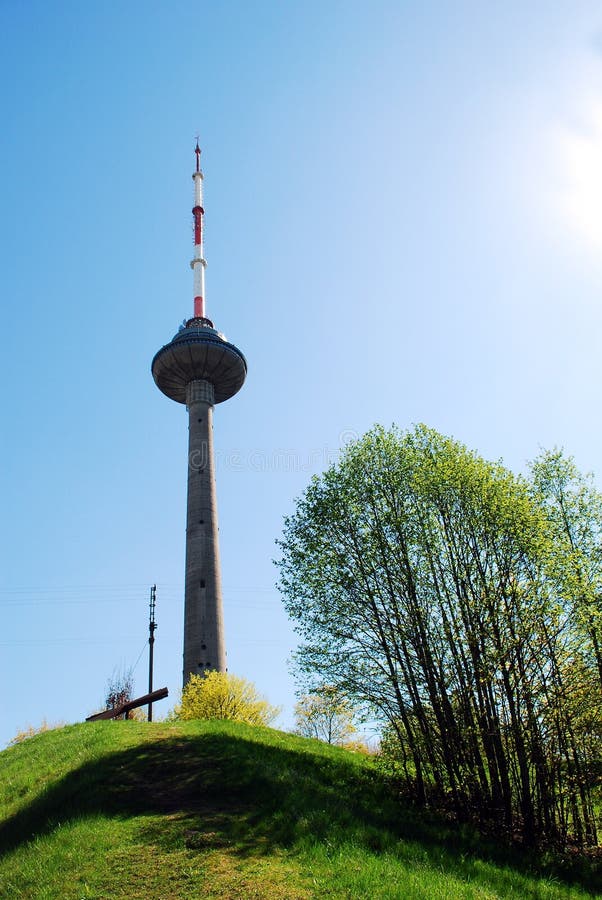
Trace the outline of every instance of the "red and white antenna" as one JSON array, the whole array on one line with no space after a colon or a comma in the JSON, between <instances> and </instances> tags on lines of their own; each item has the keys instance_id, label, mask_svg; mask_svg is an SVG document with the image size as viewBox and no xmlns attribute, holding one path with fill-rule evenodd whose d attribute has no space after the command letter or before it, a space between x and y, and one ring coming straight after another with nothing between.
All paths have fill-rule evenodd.
<instances>
[{"instance_id":1,"label":"red and white antenna","mask_svg":"<svg viewBox=\"0 0 602 900\"><path fill-rule=\"evenodd\" d=\"M193 271L194 297L194 318L205 318L205 271L206 263L203 252L203 218L204 214L203 203L203 174L200 167L200 159L201 151L197 140L195 149L196 161L196 169L192 176L194 182L195 204L192 211L194 219L194 256L190 264Z\"/></svg>"}]
</instances>

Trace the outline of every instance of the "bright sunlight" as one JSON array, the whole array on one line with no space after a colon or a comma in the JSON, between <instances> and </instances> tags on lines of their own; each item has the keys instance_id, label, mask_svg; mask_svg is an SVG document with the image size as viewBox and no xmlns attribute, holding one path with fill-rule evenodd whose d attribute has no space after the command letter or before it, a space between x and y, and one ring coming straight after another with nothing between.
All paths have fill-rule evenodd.
<instances>
[{"instance_id":1,"label":"bright sunlight","mask_svg":"<svg viewBox=\"0 0 602 900\"><path fill-rule=\"evenodd\" d=\"M569 128L565 127L560 134L560 160L562 168L560 191L560 210L565 222L580 240L586 243L592 249L599 252L602 248L602 101L596 100L586 105L580 125Z\"/></svg>"}]
</instances>

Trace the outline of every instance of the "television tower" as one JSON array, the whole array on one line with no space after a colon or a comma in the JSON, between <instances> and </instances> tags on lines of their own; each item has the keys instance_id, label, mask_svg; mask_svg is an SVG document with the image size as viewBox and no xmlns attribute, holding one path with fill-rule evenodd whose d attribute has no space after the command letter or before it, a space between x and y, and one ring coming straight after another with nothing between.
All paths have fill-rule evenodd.
<instances>
[{"instance_id":1,"label":"television tower","mask_svg":"<svg viewBox=\"0 0 602 900\"><path fill-rule=\"evenodd\" d=\"M171 341L160 349L153 358L151 369L157 387L171 399L186 405L189 419L189 430L183 669L183 684L187 683L191 674L202 674L206 669L226 672L226 656L224 635L213 441L213 406L228 399L238 392L245 381L247 365L244 355L217 330L205 314L205 260L203 250L203 174L200 167L200 149L197 141L195 153L193 224L194 228L194 251L191 263L194 287L193 317L185 321Z\"/></svg>"}]
</instances>

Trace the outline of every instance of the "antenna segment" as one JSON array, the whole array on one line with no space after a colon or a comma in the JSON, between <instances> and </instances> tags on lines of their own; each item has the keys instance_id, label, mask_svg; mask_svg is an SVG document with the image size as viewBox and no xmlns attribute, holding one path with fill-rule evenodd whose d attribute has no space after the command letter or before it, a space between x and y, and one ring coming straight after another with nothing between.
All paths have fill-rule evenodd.
<instances>
[{"instance_id":1,"label":"antenna segment","mask_svg":"<svg viewBox=\"0 0 602 900\"><path fill-rule=\"evenodd\" d=\"M203 218L204 214L203 203L203 174L200 167L201 150L197 139L195 150L196 162L196 168L192 176L194 182L195 204L192 211L194 219L194 255L190 264L193 271L194 297L194 318L205 318L205 273L206 261L203 254Z\"/></svg>"}]
</instances>

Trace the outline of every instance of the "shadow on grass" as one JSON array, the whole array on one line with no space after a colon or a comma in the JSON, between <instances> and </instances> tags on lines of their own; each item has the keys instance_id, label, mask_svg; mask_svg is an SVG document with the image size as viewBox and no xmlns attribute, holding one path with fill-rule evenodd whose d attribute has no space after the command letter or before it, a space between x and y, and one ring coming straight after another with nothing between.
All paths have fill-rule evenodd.
<instances>
[{"instance_id":1,"label":"shadow on grass","mask_svg":"<svg viewBox=\"0 0 602 900\"><path fill-rule=\"evenodd\" d=\"M405 858L399 841L409 841L421 846L428 860L439 869L464 878L473 858L481 858L530 873L532 867L501 847L485 846L475 834L444 823L421 812L400 807L385 784L372 769L352 766L345 756L331 756L257 743L233 734L211 733L183 737L175 736L106 755L80 766L52 785L37 799L0 825L0 855L73 820L96 814L119 817L162 815L161 824L149 822L143 832L146 839L169 848L207 849L224 845L240 855L268 853L275 847L288 848L302 841L322 841L335 848L348 841L374 852L390 852ZM593 891L596 873L554 871L555 876Z\"/></svg>"}]
</instances>

